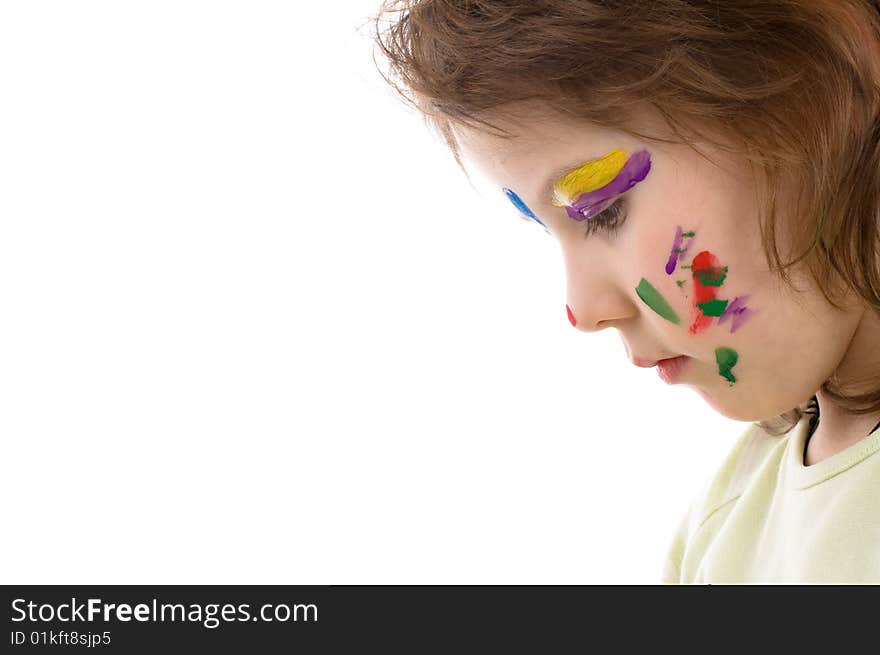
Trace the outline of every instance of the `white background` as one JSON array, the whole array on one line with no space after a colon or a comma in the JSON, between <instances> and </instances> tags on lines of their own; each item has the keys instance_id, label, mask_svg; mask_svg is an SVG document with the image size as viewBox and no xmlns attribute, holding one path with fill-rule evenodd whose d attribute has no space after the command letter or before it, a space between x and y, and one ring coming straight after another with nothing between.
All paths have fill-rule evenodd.
<instances>
[{"instance_id":1,"label":"white background","mask_svg":"<svg viewBox=\"0 0 880 655\"><path fill-rule=\"evenodd\" d=\"M566 321L562 261L557 247L539 226L522 222L499 190L467 183L445 146L375 73L368 20L379 2L13 2L0 4L0 499L0 583L656 583L674 530L692 498L746 425L717 415L691 388L664 386L654 371L632 368L617 333L581 334Z\"/></svg>"}]
</instances>

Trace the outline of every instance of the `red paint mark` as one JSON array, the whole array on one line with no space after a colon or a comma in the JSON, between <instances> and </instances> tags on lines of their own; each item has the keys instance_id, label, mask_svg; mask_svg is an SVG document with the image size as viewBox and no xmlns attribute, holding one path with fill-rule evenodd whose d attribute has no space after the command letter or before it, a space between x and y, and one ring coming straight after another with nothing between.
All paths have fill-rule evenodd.
<instances>
[{"instance_id":1,"label":"red paint mark","mask_svg":"<svg viewBox=\"0 0 880 655\"><path fill-rule=\"evenodd\" d=\"M566 308L569 322L570 322L572 326L576 326L576 320L569 306L566 303Z\"/></svg>"},{"instance_id":2,"label":"red paint mark","mask_svg":"<svg viewBox=\"0 0 880 655\"><path fill-rule=\"evenodd\" d=\"M702 284L701 280L706 276L718 277L722 269L718 258L709 251L702 251L694 257L692 264L692 276L694 288L693 307L693 315L694 319L689 329L692 334L700 333L710 326L713 317L704 315L702 311L696 304L714 300L720 287Z\"/></svg>"}]
</instances>

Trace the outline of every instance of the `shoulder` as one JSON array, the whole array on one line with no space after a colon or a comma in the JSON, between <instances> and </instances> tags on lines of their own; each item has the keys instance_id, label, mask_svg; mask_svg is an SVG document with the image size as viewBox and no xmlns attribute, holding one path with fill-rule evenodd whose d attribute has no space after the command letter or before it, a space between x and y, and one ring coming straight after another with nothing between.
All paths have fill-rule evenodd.
<instances>
[{"instance_id":1,"label":"shoulder","mask_svg":"<svg viewBox=\"0 0 880 655\"><path fill-rule=\"evenodd\" d=\"M714 474L707 481L700 495L695 500L699 509L697 513L702 522L716 510L739 497L743 492L757 471L765 465L769 459L778 460L787 443L791 431L781 436L772 435L755 423L751 423L738 438Z\"/></svg>"},{"instance_id":2,"label":"shoulder","mask_svg":"<svg viewBox=\"0 0 880 655\"><path fill-rule=\"evenodd\" d=\"M759 469L778 461L792 431L780 436L773 435L762 428L756 423L752 423L741 434L714 473L707 477L700 491L695 496L679 524L668 553L663 580L667 582L677 582L681 573L681 564L692 538L708 520L720 511L730 507L743 493Z\"/></svg>"}]
</instances>

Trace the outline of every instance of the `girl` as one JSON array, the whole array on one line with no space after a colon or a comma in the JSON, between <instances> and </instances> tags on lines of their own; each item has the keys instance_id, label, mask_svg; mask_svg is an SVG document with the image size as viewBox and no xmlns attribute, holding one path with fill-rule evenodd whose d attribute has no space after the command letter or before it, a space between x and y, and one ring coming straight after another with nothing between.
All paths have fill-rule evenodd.
<instances>
[{"instance_id":1,"label":"girl","mask_svg":"<svg viewBox=\"0 0 880 655\"><path fill-rule=\"evenodd\" d=\"M666 383L689 385L725 417L752 423L691 505L671 544L664 582L880 582L880 119L880 10L871 0L402 0L385 2L377 19L376 41L390 68L383 75L442 135L463 170L463 158L483 170L523 217L560 242L567 278L567 317L574 328L588 333L610 327L618 329L633 365L656 366Z\"/></svg>"}]
</instances>

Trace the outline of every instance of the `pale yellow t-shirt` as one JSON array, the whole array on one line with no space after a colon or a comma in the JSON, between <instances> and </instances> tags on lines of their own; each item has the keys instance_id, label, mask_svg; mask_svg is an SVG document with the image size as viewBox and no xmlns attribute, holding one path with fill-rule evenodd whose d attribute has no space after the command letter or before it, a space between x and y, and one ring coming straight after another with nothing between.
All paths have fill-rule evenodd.
<instances>
[{"instance_id":1,"label":"pale yellow t-shirt","mask_svg":"<svg viewBox=\"0 0 880 655\"><path fill-rule=\"evenodd\" d=\"M873 583L880 583L880 428L850 447L812 466L804 466L803 459L809 416L804 416L786 435L773 437L754 423L743 433L715 476L709 480L686 513L671 544L662 577L663 583Z\"/></svg>"}]
</instances>

